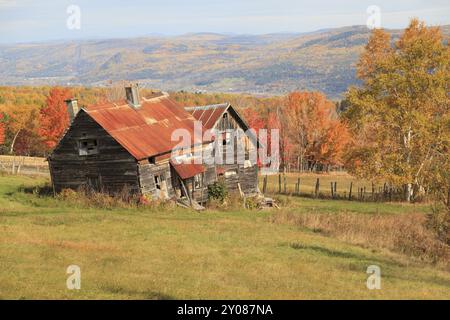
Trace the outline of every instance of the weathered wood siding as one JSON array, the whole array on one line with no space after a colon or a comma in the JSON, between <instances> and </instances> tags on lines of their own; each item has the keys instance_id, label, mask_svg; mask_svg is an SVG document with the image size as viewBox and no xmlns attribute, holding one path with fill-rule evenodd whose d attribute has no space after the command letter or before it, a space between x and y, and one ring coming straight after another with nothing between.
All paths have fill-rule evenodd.
<instances>
[{"instance_id":1,"label":"weathered wood siding","mask_svg":"<svg viewBox=\"0 0 450 320\"><path fill-rule=\"evenodd\" d=\"M63 188L69 188L76 189L80 187L87 187L94 181L99 184L96 187L101 191L112 193L121 191L126 187L131 192L139 192L139 187L138 180L137 163L135 159L83 110L81 110L75 119L72 125L50 157L49 162L52 180L56 192L60 192ZM96 139L98 144L98 154L80 156L78 146L80 139Z\"/></svg>"},{"instance_id":2,"label":"weathered wood siding","mask_svg":"<svg viewBox=\"0 0 450 320\"><path fill-rule=\"evenodd\" d=\"M164 191L162 195L160 189L157 189L155 181L155 176L159 176L164 177L165 184L167 189L167 198L172 198L175 194L174 189L172 183L172 177L169 160L154 164L146 163L139 163L139 180L141 192L144 194L151 195L154 199L165 198Z\"/></svg>"},{"instance_id":3,"label":"weathered wood siding","mask_svg":"<svg viewBox=\"0 0 450 320\"><path fill-rule=\"evenodd\" d=\"M190 197L191 197L195 200L200 203L205 203L208 199L208 185L212 184L217 180L216 169L216 165L205 165L206 169L203 175L203 187L199 188L194 188L194 178L191 178L183 180L185 186ZM174 169L172 167L172 184L175 194L180 195L182 194L182 188L179 177Z\"/></svg>"},{"instance_id":4,"label":"weathered wood siding","mask_svg":"<svg viewBox=\"0 0 450 320\"><path fill-rule=\"evenodd\" d=\"M206 170L204 174L204 184L207 186L212 184L217 180L216 167L215 165L206 165Z\"/></svg>"},{"instance_id":5,"label":"weathered wood siding","mask_svg":"<svg viewBox=\"0 0 450 320\"><path fill-rule=\"evenodd\" d=\"M221 149L223 156L223 165L217 166L223 171L225 171L224 176L222 177L228 190L232 192L238 191L238 183L240 184L241 188L244 193L256 193L258 189L258 169L257 165L251 166L245 166L242 162L243 159L237 159L238 149L239 148L244 151L244 157L248 160L250 151L256 151L256 145L247 135L243 135L240 140L235 137L233 148L229 148L229 146L223 145ZM227 130L235 130L240 129L245 130L243 122L235 112L230 112L226 111L226 116L219 119L215 127L219 131L223 133ZM227 155L233 160L233 164L227 164ZM235 171L237 175L230 175L225 172ZM227 153L232 152L232 155Z\"/></svg>"},{"instance_id":6,"label":"weathered wood siding","mask_svg":"<svg viewBox=\"0 0 450 320\"><path fill-rule=\"evenodd\" d=\"M247 194L250 193L256 193L258 189L258 169L257 165L246 167L243 165L225 165L220 167L222 172L224 170L223 176L221 176L227 188L231 192L238 192L238 183L239 183L243 192ZM230 172L237 172L233 175L230 175Z\"/></svg>"},{"instance_id":7,"label":"weathered wood siding","mask_svg":"<svg viewBox=\"0 0 450 320\"><path fill-rule=\"evenodd\" d=\"M245 168L245 166L239 166L239 182L243 191L246 193L256 193L258 190L258 167L259 166L256 165Z\"/></svg>"}]
</instances>

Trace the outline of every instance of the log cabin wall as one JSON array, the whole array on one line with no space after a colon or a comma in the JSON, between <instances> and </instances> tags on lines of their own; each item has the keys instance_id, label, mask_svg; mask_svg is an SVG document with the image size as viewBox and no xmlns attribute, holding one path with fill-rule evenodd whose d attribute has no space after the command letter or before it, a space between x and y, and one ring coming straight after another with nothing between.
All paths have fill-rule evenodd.
<instances>
[{"instance_id":1,"label":"log cabin wall","mask_svg":"<svg viewBox=\"0 0 450 320\"><path fill-rule=\"evenodd\" d=\"M53 184L55 192L59 192L63 189L67 188L76 189L82 187L92 188L96 190L111 193L121 192L124 188L128 188L130 193L139 193L139 188L137 166L136 160L99 125L85 112L81 109L70 128L62 139L57 147L49 158L49 165Z\"/></svg>"},{"instance_id":2,"label":"log cabin wall","mask_svg":"<svg viewBox=\"0 0 450 320\"><path fill-rule=\"evenodd\" d=\"M138 163L139 181L140 189L142 194L151 195L153 199L164 199L171 198L175 196L175 191L173 185L173 178L169 162L170 161L166 160L153 164L148 161L142 161Z\"/></svg>"}]
</instances>

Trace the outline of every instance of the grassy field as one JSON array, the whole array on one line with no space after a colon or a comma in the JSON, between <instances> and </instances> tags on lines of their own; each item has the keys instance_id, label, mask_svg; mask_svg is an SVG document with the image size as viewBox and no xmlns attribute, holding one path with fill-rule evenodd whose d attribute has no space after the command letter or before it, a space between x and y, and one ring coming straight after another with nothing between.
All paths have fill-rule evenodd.
<instances>
[{"instance_id":1,"label":"grassy field","mask_svg":"<svg viewBox=\"0 0 450 320\"><path fill-rule=\"evenodd\" d=\"M200 213L168 206L165 210L148 208L107 210L76 205L55 199L21 191L21 186L35 186L45 182L44 178L0 176L0 298L7 299L173 299L232 299L349 299L353 298L370 299L450 299L450 271L444 267L422 262L384 248L362 246L292 224L274 222L278 215L289 213L301 216L313 212L332 215L348 212L367 217L377 214L389 216L419 214L428 211L428 206L396 204L361 203L286 197L280 200L289 208L273 211L257 211L235 210L228 212L211 210ZM67 290L66 285L66 268L73 264L81 266L81 290ZM366 289L367 267L374 264L380 266L382 275L381 290Z\"/></svg>"}]
</instances>

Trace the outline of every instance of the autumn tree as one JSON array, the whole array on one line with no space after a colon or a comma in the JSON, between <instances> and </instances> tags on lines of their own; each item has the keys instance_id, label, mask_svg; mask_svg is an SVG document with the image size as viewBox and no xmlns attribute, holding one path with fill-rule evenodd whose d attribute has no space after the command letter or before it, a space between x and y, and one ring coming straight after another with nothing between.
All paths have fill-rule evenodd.
<instances>
[{"instance_id":1,"label":"autumn tree","mask_svg":"<svg viewBox=\"0 0 450 320\"><path fill-rule=\"evenodd\" d=\"M4 118L4 114L0 113L0 145L3 145L5 142L5 131Z\"/></svg>"},{"instance_id":2,"label":"autumn tree","mask_svg":"<svg viewBox=\"0 0 450 320\"><path fill-rule=\"evenodd\" d=\"M8 143L8 153L14 154L16 150L15 147L17 142L21 135L26 135L35 128L37 127L36 118L36 108L31 105L12 105L9 104L0 106L0 110L3 114L3 121L5 136L5 143Z\"/></svg>"},{"instance_id":3,"label":"autumn tree","mask_svg":"<svg viewBox=\"0 0 450 320\"><path fill-rule=\"evenodd\" d=\"M44 144L50 149L54 148L64 133L69 124L69 119L65 101L71 97L70 89L65 88L60 88L56 87L51 89L47 98L45 107L40 110L40 125L39 132L43 139Z\"/></svg>"},{"instance_id":4,"label":"autumn tree","mask_svg":"<svg viewBox=\"0 0 450 320\"><path fill-rule=\"evenodd\" d=\"M448 162L450 146L449 132L450 128L449 114L450 103L448 95L449 74L449 49L438 27L427 27L423 22L413 19L398 40L393 45L388 34L382 30L374 31L359 61L357 74L363 86L350 88L346 96L350 106L344 114L357 138L347 158L351 170L361 176L372 179L377 178L386 179L396 186L405 186L405 198L409 201L419 192L430 186L436 175L444 177L435 171L440 162ZM450 180L440 187L448 189Z\"/></svg>"},{"instance_id":5,"label":"autumn tree","mask_svg":"<svg viewBox=\"0 0 450 320\"><path fill-rule=\"evenodd\" d=\"M293 92L287 96L282 112L282 126L288 138L292 148L290 151L291 155L295 157L298 169L317 169L318 166L325 167L342 164L342 156L344 148L349 140L349 135L345 124L342 124L336 113L336 105L327 99L325 95L319 92Z\"/></svg>"}]
</instances>

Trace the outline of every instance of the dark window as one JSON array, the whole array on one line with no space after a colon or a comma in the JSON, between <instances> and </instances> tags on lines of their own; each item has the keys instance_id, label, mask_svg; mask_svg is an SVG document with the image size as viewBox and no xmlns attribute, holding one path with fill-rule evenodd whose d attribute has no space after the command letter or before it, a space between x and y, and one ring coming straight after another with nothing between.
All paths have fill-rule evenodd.
<instances>
[{"instance_id":1,"label":"dark window","mask_svg":"<svg viewBox=\"0 0 450 320\"><path fill-rule=\"evenodd\" d=\"M156 188L160 190L161 190L161 182L164 181L165 181L165 179L164 175L156 175L154 176L155 184Z\"/></svg>"},{"instance_id":2,"label":"dark window","mask_svg":"<svg viewBox=\"0 0 450 320\"><path fill-rule=\"evenodd\" d=\"M156 164L156 160L155 157L150 157L148 160L150 164Z\"/></svg>"},{"instance_id":3,"label":"dark window","mask_svg":"<svg viewBox=\"0 0 450 320\"><path fill-rule=\"evenodd\" d=\"M79 155L81 156L98 154L98 143L96 139L84 139L79 141Z\"/></svg>"},{"instance_id":4,"label":"dark window","mask_svg":"<svg viewBox=\"0 0 450 320\"><path fill-rule=\"evenodd\" d=\"M229 145L231 144L231 140L232 136L231 137L231 132L225 132L225 134L224 132L225 136L223 140L223 145L226 146L224 145Z\"/></svg>"}]
</instances>

